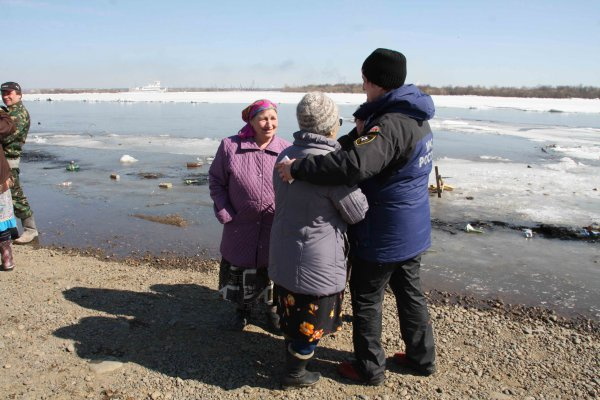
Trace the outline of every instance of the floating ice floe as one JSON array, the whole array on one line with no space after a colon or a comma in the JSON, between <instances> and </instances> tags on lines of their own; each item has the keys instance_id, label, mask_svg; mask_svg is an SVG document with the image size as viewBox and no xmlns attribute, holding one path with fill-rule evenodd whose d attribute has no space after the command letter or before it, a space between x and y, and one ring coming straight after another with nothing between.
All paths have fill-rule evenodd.
<instances>
[{"instance_id":1,"label":"floating ice floe","mask_svg":"<svg viewBox=\"0 0 600 400\"><path fill-rule=\"evenodd\" d=\"M499 161L503 161L510 162L511 160L509 159L497 156L480 155L480 159L485 160Z\"/></svg>"},{"instance_id":2,"label":"floating ice floe","mask_svg":"<svg viewBox=\"0 0 600 400\"><path fill-rule=\"evenodd\" d=\"M131 163L139 161L133 157L129 155L124 155L120 158L120 162L123 163Z\"/></svg>"},{"instance_id":3,"label":"floating ice floe","mask_svg":"<svg viewBox=\"0 0 600 400\"><path fill-rule=\"evenodd\" d=\"M567 171L575 169L581 167L585 167L585 164L576 161L568 157L564 157L560 159L558 163L552 164L547 165L546 168L551 170L558 171Z\"/></svg>"},{"instance_id":4,"label":"floating ice floe","mask_svg":"<svg viewBox=\"0 0 600 400\"><path fill-rule=\"evenodd\" d=\"M556 152L561 152L568 155L573 157L594 160L600 160L600 146L592 144L588 146L575 146L577 147L560 146L556 145L551 149Z\"/></svg>"}]
</instances>

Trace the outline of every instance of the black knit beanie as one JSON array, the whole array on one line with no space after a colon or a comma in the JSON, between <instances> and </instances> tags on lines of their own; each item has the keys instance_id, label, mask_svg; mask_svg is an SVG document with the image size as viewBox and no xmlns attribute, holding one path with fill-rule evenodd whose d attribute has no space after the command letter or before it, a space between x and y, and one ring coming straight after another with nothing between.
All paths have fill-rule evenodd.
<instances>
[{"instance_id":1,"label":"black knit beanie","mask_svg":"<svg viewBox=\"0 0 600 400\"><path fill-rule=\"evenodd\" d=\"M404 84L407 72L406 67L406 57L401 53L390 49L378 48L366 58L362 66L362 73L368 81L387 90L398 88Z\"/></svg>"}]
</instances>

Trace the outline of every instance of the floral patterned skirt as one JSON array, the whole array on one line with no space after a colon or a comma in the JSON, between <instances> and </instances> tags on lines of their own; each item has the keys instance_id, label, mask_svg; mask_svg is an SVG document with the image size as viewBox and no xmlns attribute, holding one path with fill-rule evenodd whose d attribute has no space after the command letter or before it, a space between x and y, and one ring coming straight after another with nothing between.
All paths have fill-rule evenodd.
<instances>
[{"instance_id":1,"label":"floral patterned skirt","mask_svg":"<svg viewBox=\"0 0 600 400\"><path fill-rule=\"evenodd\" d=\"M0 241L4 241L12 239L15 239L19 237L16 220L14 216L14 209L10 190L6 190L6 191L0 194Z\"/></svg>"},{"instance_id":2,"label":"floral patterned skirt","mask_svg":"<svg viewBox=\"0 0 600 400\"><path fill-rule=\"evenodd\" d=\"M275 285L275 292L277 300L277 311L280 316L280 323L281 329L287 339L300 339L308 342L312 342L320 339L323 335L341 330L342 322L342 317L343 291L329 296L317 296L294 293L278 285Z\"/></svg>"}]
</instances>

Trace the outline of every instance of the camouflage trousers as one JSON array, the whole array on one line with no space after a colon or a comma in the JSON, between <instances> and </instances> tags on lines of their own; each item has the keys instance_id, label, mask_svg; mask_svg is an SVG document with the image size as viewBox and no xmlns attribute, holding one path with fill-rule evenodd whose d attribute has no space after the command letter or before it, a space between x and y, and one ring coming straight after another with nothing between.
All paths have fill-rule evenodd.
<instances>
[{"instance_id":1,"label":"camouflage trousers","mask_svg":"<svg viewBox=\"0 0 600 400\"><path fill-rule=\"evenodd\" d=\"M32 216L33 214L30 208L29 202L25 196L22 188L20 182L19 176L20 170L17 168L12 168L11 172L13 180L13 186L11 190L13 204L15 217L22 220Z\"/></svg>"}]
</instances>

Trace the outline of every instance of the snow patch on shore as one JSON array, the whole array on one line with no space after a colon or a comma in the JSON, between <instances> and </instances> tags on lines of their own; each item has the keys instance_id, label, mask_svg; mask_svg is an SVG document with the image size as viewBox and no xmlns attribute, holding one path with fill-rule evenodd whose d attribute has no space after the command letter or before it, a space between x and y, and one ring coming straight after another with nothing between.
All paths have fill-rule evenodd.
<instances>
[{"instance_id":1,"label":"snow patch on shore","mask_svg":"<svg viewBox=\"0 0 600 400\"><path fill-rule=\"evenodd\" d=\"M104 102L171 102L204 103L229 103L248 104L259 98L267 98L277 103L288 104L297 104L305 93L270 91L223 91L221 92L168 92L164 93L152 92L85 93L67 94L24 94L25 101L75 101ZM600 99L551 99L500 97L476 96L454 96L438 95L432 96L437 108L497 109L509 109L540 112L600 113ZM361 93L327 93L338 104L358 105L366 101L366 96Z\"/></svg>"}]
</instances>

